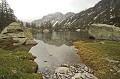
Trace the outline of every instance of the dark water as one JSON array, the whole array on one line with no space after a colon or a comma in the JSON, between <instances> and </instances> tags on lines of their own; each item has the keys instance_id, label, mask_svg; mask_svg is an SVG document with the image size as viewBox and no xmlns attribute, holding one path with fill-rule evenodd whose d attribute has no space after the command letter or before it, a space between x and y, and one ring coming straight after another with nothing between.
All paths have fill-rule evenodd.
<instances>
[{"instance_id":1,"label":"dark water","mask_svg":"<svg viewBox=\"0 0 120 79\"><path fill-rule=\"evenodd\" d=\"M85 32L50 32L52 33L44 34L41 33L35 34L34 35L35 40L39 43L36 46L32 47L30 51L33 55L37 57L35 60L35 63L36 61L39 67L38 72L44 72L52 70L57 67L61 65L62 64L67 64L71 65L80 63L80 59L78 54L77 53L77 48L76 50L74 46L72 46L72 41L78 40L81 39L87 39L88 37L87 33Z\"/></svg>"}]
</instances>

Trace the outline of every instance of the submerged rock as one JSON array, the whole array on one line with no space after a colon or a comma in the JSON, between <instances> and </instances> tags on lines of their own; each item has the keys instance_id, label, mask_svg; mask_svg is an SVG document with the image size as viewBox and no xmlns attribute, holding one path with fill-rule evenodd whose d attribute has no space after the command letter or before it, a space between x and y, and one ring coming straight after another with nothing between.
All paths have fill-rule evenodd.
<instances>
[{"instance_id":1,"label":"submerged rock","mask_svg":"<svg viewBox=\"0 0 120 79\"><path fill-rule=\"evenodd\" d=\"M103 41L101 41L100 44L105 44L105 42Z\"/></svg>"},{"instance_id":2,"label":"submerged rock","mask_svg":"<svg viewBox=\"0 0 120 79\"><path fill-rule=\"evenodd\" d=\"M104 39L111 40L120 41L120 28L119 27L115 27L111 25L103 24L92 24L91 27L90 26L88 33L89 31L90 37L97 39Z\"/></svg>"},{"instance_id":3,"label":"submerged rock","mask_svg":"<svg viewBox=\"0 0 120 79\"><path fill-rule=\"evenodd\" d=\"M11 38L15 41L18 41L16 42L12 45L16 45L29 44L33 44L31 45L36 44L38 44L33 40L32 36L32 32L31 34L30 31L26 29L23 29L23 27L21 27L19 23L15 22L12 22L12 23L8 25L8 26L3 29L0 35L0 39L7 39Z\"/></svg>"}]
</instances>

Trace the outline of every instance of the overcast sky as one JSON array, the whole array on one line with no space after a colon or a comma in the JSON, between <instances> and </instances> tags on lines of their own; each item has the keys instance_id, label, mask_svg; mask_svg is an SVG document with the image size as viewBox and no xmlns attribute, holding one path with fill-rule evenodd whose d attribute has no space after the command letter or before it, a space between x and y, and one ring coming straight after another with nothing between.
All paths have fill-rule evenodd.
<instances>
[{"instance_id":1,"label":"overcast sky","mask_svg":"<svg viewBox=\"0 0 120 79\"><path fill-rule=\"evenodd\" d=\"M38 19L43 18L41 17L50 13L59 12L65 13L64 14L68 12L73 12L77 13L83 10L93 6L101 0L7 0L9 4L14 11L14 12L18 19L25 21L29 21L28 22Z\"/></svg>"}]
</instances>

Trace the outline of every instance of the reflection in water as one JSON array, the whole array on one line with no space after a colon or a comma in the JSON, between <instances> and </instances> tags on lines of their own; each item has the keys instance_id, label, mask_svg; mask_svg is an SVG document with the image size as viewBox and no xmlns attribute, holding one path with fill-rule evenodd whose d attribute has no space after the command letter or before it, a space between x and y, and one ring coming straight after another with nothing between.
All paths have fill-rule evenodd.
<instances>
[{"instance_id":1,"label":"reflection in water","mask_svg":"<svg viewBox=\"0 0 120 79\"><path fill-rule=\"evenodd\" d=\"M81 39L87 39L88 37L88 33L86 32L81 32L71 31L73 32L69 31L65 32L66 31L62 32L54 32L53 30L53 32L45 34L43 33L34 34L34 36L36 39L44 41L46 43L54 45L59 46L63 44L65 44L69 46L73 45L72 44L72 40L73 41Z\"/></svg>"},{"instance_id":2,"label":"reflection in water","mask_svg":"<svg viewBox=\"0 0 120 79\"><path fill-rule=\"evenodd\" d=\"M31 51L33 55L37 57L35 61L36 61L39 67L38 73L39 72L46 72L47 69L47 71L49 70L51 72L50 70L52 69L52 70L57 67L61 65L62 64L76 64L80 63L80 59L78 54L77 56L76 50L73 45L72 47L71 44L72 46L72 41L80 39L86 39L87 37L87 33L73 32L51 32L53 33L44 34L38 33L40 34L36 34L35 33L34 38L38 39L36 41L39 43L35 46L31 48L30 53Z\"/></svg>"},{"instance_id":3,"label":"reflection in water","mask_svg":"<svg viewBox=\"0 0 120 79\"><path fill-rule=\"evenodd\" d=\"M61 65L62 64L75 64L80 63L80 61L79 57L76 52L76 49L72 46L66 46L65 44L58 47L54 45L50 45L46 43L42 42L44 41L37 40L35 40L39 43L31 49L30 52L32 52L33 55L38 57L37 58L35 61L37 62L37 63L39 67L39 71L46 72L44 71L47 67L47 69L51 69Z\"/></svg>"}]
</instances>

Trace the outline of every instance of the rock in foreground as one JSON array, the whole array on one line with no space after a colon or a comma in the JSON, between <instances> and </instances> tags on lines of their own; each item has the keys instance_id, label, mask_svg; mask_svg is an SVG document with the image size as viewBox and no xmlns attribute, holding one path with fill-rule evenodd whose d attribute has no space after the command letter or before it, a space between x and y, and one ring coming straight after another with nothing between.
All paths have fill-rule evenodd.
<instances>
[{"instance_id":1,"label":"rock in foreground","mask_svg":"<svg viewBox=\"0 0 120 79\"><path fill-rule=\"evenodd\" d=\"M84 65L80 64L79 65L71 66L66 65L66 66L63 67L63 66L56 68L54 73L52 74L46 72L45 77L44 75L44 79L99 79L93 75L93 71L91 69ZM49 74L51 75L48 75Z\"/></svg>"},{"instance_id":2,"label":"rock in foreground","mask_svg":"<svg viewBox=\"0 0 120 79\"><path fill-rule=\"evenodd\" d=\"M120 28L119 27L115 27L111 25L103 24L92 24L91 27L90 26L88 33L89 31L90 37L97 39L104 39L111 40L120 41Z\"/></svg>"},{"instance_id":3,"label":"rock in foreground","mask_svg":"<svg viewBox=\"0 0 120 79\"><path fill-rule=\"evenodd\" d=\"M4 28L0 35L0 39L7 39L11 38L15 41L17 42L13 44L16 45L28 44L32 44L32 45L37 43L33 40L33 39L32 35L28 29L23 29L25 28L21 27L19 23L15 22L14 22L10 24L5 28Z\"/></svg>"}]
</instances>

